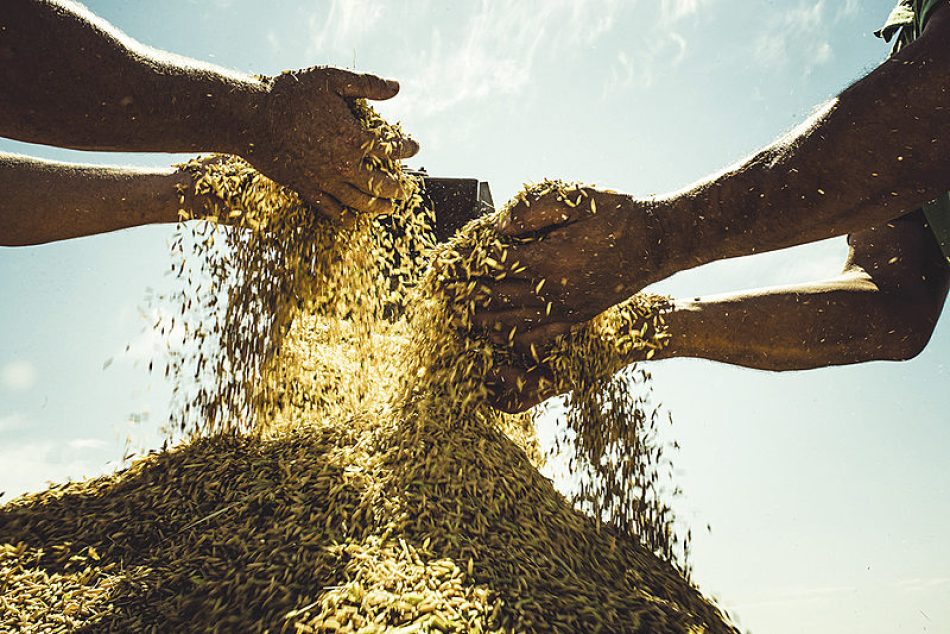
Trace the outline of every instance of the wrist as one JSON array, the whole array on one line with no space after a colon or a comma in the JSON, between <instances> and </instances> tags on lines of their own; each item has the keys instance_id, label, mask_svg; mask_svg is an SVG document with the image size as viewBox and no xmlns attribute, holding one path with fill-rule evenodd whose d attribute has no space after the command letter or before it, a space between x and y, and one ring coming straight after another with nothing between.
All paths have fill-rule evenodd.
<instances>
[{"instance_id":1,"label":"wrist","mask_svg":"<svg viewBox=\"0 0 950 634\"><path fill-rule=\"evenodd\" d=\"M702 302L698 298L693 300L683 299L670 299L669 307L663 316L663 320L668 338L665 346L656 353L655 358L659 359L697 356L696 337L702 333Z\"/></svg>"},{"instance_id":2,"label":"wrist","mask_svg":"<svg viewBox=\"0 0 950 634\"><path fill-rule=\"evenodd\" d=\"M154 222L173 223L182 219L180 210L194 214L195 200L193 179L190 174L180 168L172 168L168 172L156 177L156 184L153 196L159 201L155 207L159 216Z\"/></svg>"},{"instance_id":3,"label":"wrist","mask_svg":"<svg viewBox=\"0 0 950 634\"><path fill-rule=\"evenodd\" d=\"M702 234L706 220L701 199L693 191L655 199L652 202L656 226L659 237L657 247L662 261L658 263L664 277L707 263L703 247Z\"/></svg>"},{"instance_id":4,"label":"wrist","mask_svg":"<svg viewBox=\"0 0 950 634\"><path fill-rule=\"evenodd\" d=\"M217 113L218 127L220 131L221 147L212 148L218 151L247 158L254 153L256 143L266 135L265 105L271 82L263 78L249 78L241 81L230 81L226 94L224 107Z\"/></svg>"}]
</instances>

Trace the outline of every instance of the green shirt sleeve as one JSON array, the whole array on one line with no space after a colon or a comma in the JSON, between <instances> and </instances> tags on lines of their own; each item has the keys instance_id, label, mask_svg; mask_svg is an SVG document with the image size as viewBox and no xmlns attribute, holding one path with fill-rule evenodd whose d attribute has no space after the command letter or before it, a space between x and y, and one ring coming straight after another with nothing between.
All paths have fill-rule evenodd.
<instances>
[{"instance_id":1,"label":"green shirt sleeve","mask_svg":"<svg viewBox=\"0 0 950 634\"><path fill-rule=\"evenodd\" d=\"M890 42L894 35L904 27L912 25L914 21L915 13L913 5L915 0L900 0L897 5L891 12L881 29L875 32L876 36L883 38L886 42Z\"/></svg>"}]
</instances>

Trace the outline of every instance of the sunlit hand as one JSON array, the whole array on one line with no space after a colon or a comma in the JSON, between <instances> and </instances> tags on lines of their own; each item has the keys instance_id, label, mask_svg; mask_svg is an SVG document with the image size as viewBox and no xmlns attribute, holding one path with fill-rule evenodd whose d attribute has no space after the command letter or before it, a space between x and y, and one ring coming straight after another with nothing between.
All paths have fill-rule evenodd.
<instances>
[{"instance_id":1,"label":"sunlit hand","mask_svg":"<svg viewBox=\"0 0 950 634\"><path fill-rule=\"evenodd\" d=\"M503 279L487 281L489 300L478 308L475 321L498 343L512 343L523 352L530 351L530 345L543 346L555 336L569 332L573 325L584 322L668 274L664 269L663 232L651 203L614 192L576 186L522 199L500 218L498 231L515 240L504 259L508 274Z\"/></svg>"},{"instance_id":2,"label":"sunlit hand","mask_svg":"<svg viewBox=\"0 0 950 634\"><path fill-rule=\"evenodd\" d=\"M397 142L388 147L371 147L375 137L362 128L350 105L355 98L383 100L395 97L399 89L399 83L372 75L325 67L314 67L300 71L284 73L274 78L263 101L260 130L250 133L251 143L240 153L259 170L276 181L295 190L324 214L339 219L346 208L377 215L391 213L395 201L406 196L397 178L378 170L368 171L366 160L371 153L380 158L395 161L413 156L420 149L414 141Z\"/></svg>"},{"instance_id":3,"label":"sunlit hand","mask_svg":"<svg viewBox=\"0 0 950 634\"><path fill-rule=\"evenodd\" d=\"M495 367L486 379L486 384L489 389L489 402L495 408L508 413L517 413L525 411L549 398L569 392L576 387L562 367L560 373L554 369L555 363L549 353L549 345L558 345L558 340L548 342L542 347L535 346L535 353L512 354L507 361ZM666 357L666 346L644 346L624 349L621 343L611 350L611 362L602 370L604 379L631 363Z\"/></svg>"}]
</instances>

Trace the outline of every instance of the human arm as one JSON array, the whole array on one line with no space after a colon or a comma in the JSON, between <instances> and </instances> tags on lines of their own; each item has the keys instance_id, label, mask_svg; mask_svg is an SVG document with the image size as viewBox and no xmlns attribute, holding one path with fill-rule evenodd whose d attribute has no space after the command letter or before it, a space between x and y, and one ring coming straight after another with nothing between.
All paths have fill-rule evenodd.
<instances>
[{"instance_id":1,"label":"human arm","mask_svg":"<svg viewBox=\"0 0 950 634\"><path fill-rule=\"evenodd\" d=\"M398 84L369 75L318 67L270 78L247 75L151 49L126 36L78 4L65 0L6 0L0 4L0 135L24 141L87 150L179 152L213 151L243 156L264 174L296 190L326 214L339 217L344 206L382 214L392 209L391 200L405 195L395 177L362 169L371 135L362 130L347 101L355 98L386 99L398 93ZM418 149L413 141L373 151L393 160L410 156Z\"/></svg>"},{"instance_id":2,"label":"human arm","mask_svg":"<svg viewBox=\"0 0 950 634\"><path fill-rule=\"evenodd\" d=\"M950 34L950 13L943 6L935 11L923 35L824 107L803 126L742 163L683 191L649 200L595 191L574 208L552 196L514 207L499 231L511 237L542 233L542 240L512 246L508 258L527 267L496 285L504 298L484 312L481 323L518 327L523 336L543 324L583 322L645 286L679 271L716 260L783 248L880 225L950 189L950 136L941 133L950 126L950 50L945 44ZM533 291L540 279L546 279L544 300L553 306L549 312ZM597 200L597 213L591 213L590 200Z\"/></svg>"},{"instance_id":3,"label":"human arm","mask_svg":"<svg viewBox=\"0 0 950 634\"><path fill-rule=\"evenodd\" d=\"M842 272L833 278L819 282L754 290L711 297L673 300L662 316L668 337L666 345L655 352L652 359L699 358L764 370L779 371L808 369L878 360L904 360L914 357L927 345L944 305L950 283L950 269L922 214L919 210L898 220L850 236L851 248ZM548 369L542 367L529 372L523 368L506 367L494 379L497 404L510 411L521 411L554 394L556 390L538 393L541 376L547 378L549 385L558 385ZM619 366L644 360L641 352L618 361ZM519 379L524 389L518 392Z\"/></svg>"},{"instance_id":4,"label":"human arm","mask_svg":"<svg viewBox=\"0 0 950 634\"><path fill-rule=\"evenodd\" d=\"M74 165L0 153L0 246L19 246L40 244L57 240L107 232L134 226L177 221L180 204L180 189L190 197L193 186L189 175L178 169L147 169Z\"/></svg>"},{"instance_id":5,"label":"human arm","mask_svg":"<svg viewBox=\"0 0 950 634\"><path fill-rule=\"evenodd\" d=\"M666 318L671 336L668 347L658 353L658 358L695 357L758 369L779 371L806 369L881 360L907 360L917 355L928 342L942 310L950 283L950 270L919 211L901 219L852 236L851 253L842 273L827 281L675 302Z\"/></svg>"}]
</instances>

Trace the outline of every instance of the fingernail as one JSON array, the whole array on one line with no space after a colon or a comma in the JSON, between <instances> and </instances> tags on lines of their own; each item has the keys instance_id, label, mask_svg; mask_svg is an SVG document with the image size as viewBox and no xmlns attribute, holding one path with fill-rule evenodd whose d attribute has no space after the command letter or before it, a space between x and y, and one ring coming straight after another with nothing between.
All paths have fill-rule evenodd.
<instances>
[{"instance_id":1,"label":"fingernail","mask_svg":"<svg viewBox=\"0 0 950 634\"><path fill-rule=\"evenodd\" d=\"M386 79L385 82L389 88L395 92L398 92L400 88L399 82L395 80Z\"/></svg>"}]
</instances>

